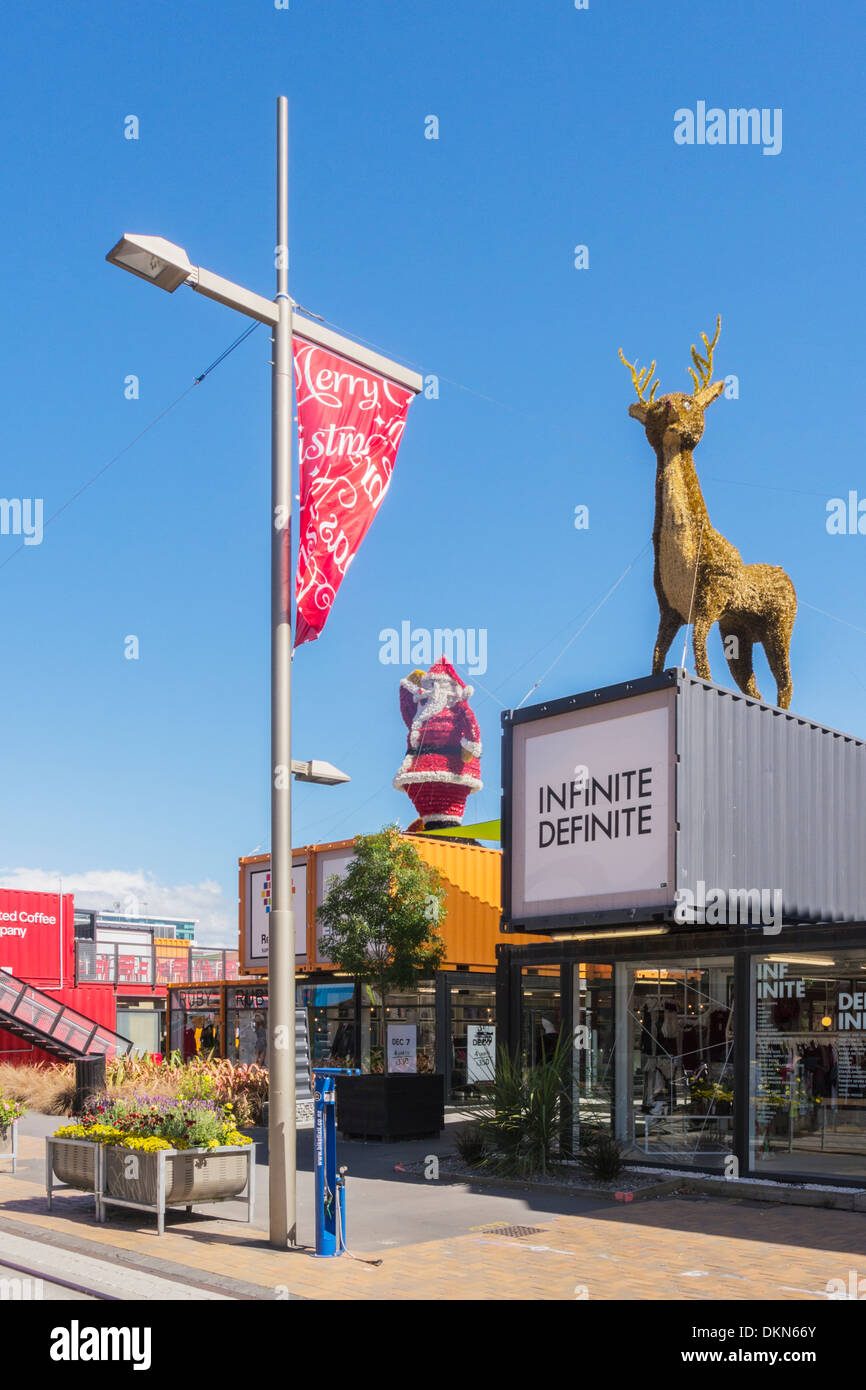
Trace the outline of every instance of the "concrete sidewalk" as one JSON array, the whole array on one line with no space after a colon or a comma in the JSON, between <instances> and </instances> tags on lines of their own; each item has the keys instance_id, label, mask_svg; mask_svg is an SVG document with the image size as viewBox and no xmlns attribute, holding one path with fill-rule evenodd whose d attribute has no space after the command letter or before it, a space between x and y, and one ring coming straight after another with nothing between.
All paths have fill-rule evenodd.
<instances>
[{"instance_id":1,"label":"concrete sidewalk","mask_svg":"<svg viewBox=\"0 0 866 1390\"><path fill-rule=\"evenodd\" d=\"M277 1253L266 1244L266 1169L258 1169L263 1200L252 1226L225 1220L225 1207L170 1215L163 1239L143 1213L118 1212L106 1226L95 1225L88 1196L59 1194L49 1215L43 1186L43 1134L58 1122L29 1116L16 1178L0 1172L0 1261L5 1234L48 1243L64 1250L175 1283L188 1282L192 1298L221 1295L236 1299L513 1300L825 1300L830 1280L866 1275L866 1219L855 1214L704 1197L668 1197L628 1204L522 1189L473 1188L471 1184L442 1185L394 1172L396 1162L447 1151L447 1131L440 1144L341 1145L341 1158L349 1164L349 1244L358 1255L384 1261L377 1267L344 1258L318 1262L307 1249ZM313 1240L310 1136L301 1146L300 1235Z\"/></svg>"}]
</instances>

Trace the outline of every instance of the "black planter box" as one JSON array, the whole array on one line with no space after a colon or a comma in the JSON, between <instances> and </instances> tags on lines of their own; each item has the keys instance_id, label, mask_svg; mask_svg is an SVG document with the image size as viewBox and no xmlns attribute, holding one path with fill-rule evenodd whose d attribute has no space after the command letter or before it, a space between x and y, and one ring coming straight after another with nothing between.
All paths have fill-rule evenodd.
<instances>
[{"instance_id":1,"label":"black planter box","mask_svg":"<svg viewBox=\"0 0 866 1390\"><path fill-rule=\"evenodd\" d=\"M444 1079L442 1075L369 1074L365 1075L338 1077L336 1081L337 1127L344 1138L397 1140L401 1139L437 1137L444 1127Z\"/></svg>"}]
</instances>

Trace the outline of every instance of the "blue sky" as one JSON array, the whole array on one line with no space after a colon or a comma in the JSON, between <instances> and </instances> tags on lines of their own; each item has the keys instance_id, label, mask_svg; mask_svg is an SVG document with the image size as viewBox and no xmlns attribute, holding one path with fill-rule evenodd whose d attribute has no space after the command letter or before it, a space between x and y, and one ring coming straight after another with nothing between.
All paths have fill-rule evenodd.
<instances>
[{"instance_id":1,"label":"blue sky","mask_svg":"<svg viewBox=\"0 0 866 1390\"><path fill-rule=\"evenodd\" d=\"M274 97L291 99L291 293L305 306L440 380L440 399L414 402L390 492L345 583L322 638L295 659L295 754L328 758L353 776L346 788L297 788L295 843L335 841L413 815L406 797L390 787L406 741L396 698L402 669L379 661L381 630L400 626L486 629L488 659L473 701L484 738L484 790L469 801L469 820L499 814L499 709L519 702L634 558L637 563L532 698L554 697L648 673L657 620L651 553L654 459L641 429L626 415L633 388L616 352L658 363L662 391L689 388L689 345L723 313L717 375L737 374L740 398L713 405L696 461L711 519L747 560L782 564L802 600L792 644L796 712L866 737L866 621L861 602L866 537L827 535L826 500L866 487L859 406L864 375L860 65L866 23L861 7L736 0L722 8L554 0L393 5L382 0L293 0L287 12L267 0L48 7L9 0L4 13L3 154L3 497L40 498L53 514L191 382L245 326L233 313L182 290L170 298L105 265L104 254L125 229L180 241L195 262L272 295ZM262 328L49 525L38 547L0 535L4 733L0 767L0 879L26 888L64 879L84 905L133 893L153 910L200 915L211 938L232 939L237 855L267 846L269 343ZM697 105L782 109L783 149L674 144L674 111ZM709 643L714 679L729 684L717 634ZM775 695L762 655L757 674L764 696ZM574 530L576 505L589 506L589 530ZM574 269L575 245L589 246L589 269ZM140 399L123 398L128 374L140 377ZM140 660L124 659L127 635L139 637ZM124 139L126 116L139 117L140 139ZM439 117L439 140L424 139L426 116Z\"/></svg>"}]
</instances>

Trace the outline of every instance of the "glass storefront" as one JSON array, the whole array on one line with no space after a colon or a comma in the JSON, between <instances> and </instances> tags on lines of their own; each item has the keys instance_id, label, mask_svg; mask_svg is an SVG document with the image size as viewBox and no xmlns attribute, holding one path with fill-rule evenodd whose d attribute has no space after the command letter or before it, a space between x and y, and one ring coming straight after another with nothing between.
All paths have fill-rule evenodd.
<instances>
[{"instance_id":1,"label":"glass storefront","mask_svg":"<svg viewBox=\"0 0 866 1390\"><path fill-rule=\"evenodd\" d=\"M862 1179L866 1173L866 951L838 950L756 956L752 962L752 1029L750 1107L750 1149L753 1168L762 1173L812 1173Z\"/></svg>"},{"instance_id":2,"label":"glass storefront","mask_svg":"<svg viewBox=\"0 0 866 1390\"><path fill-rule=\"evenodd\" d=\"M184 1060L188 1060L200 1054L214 1053L217 1057L223 1055L220 1022L221 993L217 990L182 989L174 991L171 1010L170 1043L171 1050L180 1052Z\"/></svg>"},{"instance_id":3,"label":"glass storefront","mask_svg":"<svg viewBox=\"0 0 866 1390\"><path fill-rule=\"evenodd\" d=\"M528 1066L532 1066L550 1057L556 1046L561 1026L561 995L559 970L545 970L543 974L537 969L524 970L522 982L523 1054Z\"/></svg>"},{"instance_id":4,"label":"glass storefront","mask_svg":"<svg viewBox=\"0 0 866 1390\"><path fill-rule=\"evenodd\" d=\"M451 1037L450 1042L450 1097L453 1102L476 1101L490 1090L495 1062L496 1035L495 992L492 982L486 981L477 985L473 983L450 988Z\"/></svg>"},{"instance_id":5,"label":"glass storefront","mask_svg":"<svg viewBox=\"0 0 866 1390\"><path fill-rule=\"evenodd\" d=\"M495 976L465 973L452 975L453 981L445 991L433 979L421 980L414 989L387 994L384 1037L377 990L365 984L358 991L353 980L303 976L297 983L296 1005L307 1012L311 1065L357 1068L364 1072L381 1072L387 1055L389 1072L444 1073L446 1101L459 1104L478 1099L490 1088L497 1044ZM191 985L169 988L170 1048L188 1059L212 1050L236 1063L268 1065L268 994L266 977L208 985ZM558 1031L560 1023L559 971L553 970L534 982L533 1046L538 1056ZM442 1015L437 1018L437 993Z\"/></svg>"},{"instance_id":6,"label":"glass storefront","mask_svg":"<svg viewBox=\"0 0 866 1390\"><path fill-rule=\"evenodd\" d=\"M402 1070L421 1073L433 1073L436 1069L436 1020L435 987L432 981L421 981L416 990L388 994L386 1000L386 1038L382 1036L381 1011L378 994L371 986L364 986L362 994L361 1027L361 1069L375 1073L383 1071L387 1043L388 1071Z\"/></svg>"},{"instance_id":7,"label":"glass storefront","mask_svg":"<svg viewBox=\"0 0 866 1390\"><path fill-rule=\"evenodd\" d=\"M165 1023L165 1015L164 1010L152 1002L122 1001L118 1000L116 1014L116 1031L123 1037L128 1039L143 1052L154 1054L162 1053Z\"/></svg>"},{"instance_id":8,"label":"glass storefront","mask_svg":"<svg viewBox=\"0 0 866 1390\"><path fill-rule=\"evenodd\" d=\"M240 988L230 985L226 990L226 1042L225 1055L235 1063L267 1065L268 1049L267 1018L268 1012L268 1001L267 990L259 987Z\"/></svg>"},{"instance_id":9,"label":"glass storefront","mask_svg":"<svg viewBox=\"0 0 866 1390\"><path fill-rule=\"evenodd\" d=\"M298 1006L308 1008L311 1057L313 1066L330 1067L357 1067L355 1056L357 1048L355 1020L355 984L350 982L319 983L298 985L297 996Z\"/></svg>"},{"instance_id":10,"label":"glass storefront","mask_svg":"<svg viewBox=\"0 0 866 1390\"><path fill-rule=\"evenodd\" d=\"M586 1127L611 1130L631 1161L722 1168L733 1147L733 957L720 957L707 960L586 964L574 967L574 1084L575 1140Z\"/></svg>"},{"instance_id":11,"label":"glass storefront","mask_svg":"<svg viewBox=\"0 0 866 1390\"><path fill-rule=\"evenodd\" d=\"M575 1026L573 1060L574 1089L573 1100L577 1134L582 1127L592 1129L607 1128L612 1124L614 1109L615 1054L614 971L610 964L585 964L574 969Z\"/></svg>"}]
</instances>

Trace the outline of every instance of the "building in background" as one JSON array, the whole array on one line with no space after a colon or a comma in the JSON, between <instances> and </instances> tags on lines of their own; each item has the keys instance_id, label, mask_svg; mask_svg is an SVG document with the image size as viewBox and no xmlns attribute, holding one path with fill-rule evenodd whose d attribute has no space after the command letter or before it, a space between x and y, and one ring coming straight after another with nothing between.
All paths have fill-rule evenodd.
<instances>
[{"instance_id":1,"label":"building in background","mask_svg":"<svg viewBox=\"0 0 866 1390\"><path fill-rule=\"evenodd\" d=\"M445 894L444 913L439 926L447 950L442 968L410 990L387 996L387 1036L382 1039L377 995L340 972L322 956L316 914L332 877L342 875L353 856L354 839L305 847L294 851L293 880L297 985L296 1006L307 1010L312 1065L355 1065L366 1071L382 1069L442 1073L447 1099L457 1102L477 1094L488 1077L496 1040L497 1014L495 984L496 946L499 939L501 851L418 834L409 837L423 859L439 871ZM239 944L241 975L236 979L169 986L170 1046L192 1056L199 1036L215 1039L219 1054L239 1062L267 1062L268 962L268 923L270 904L270 856L258 855L239 859ZM559 1026L559 971L540 967L534 1000L539 1038Z\"/></svg>"},{"instance_id":2,"label":"building in background","mask_svg":"<svg viewBox=\"0 0 866 1390\"><path fill-rule=\"evenodd\" d=\"M17 1063L43 1063L89 1055L109 1055L128 1050L128 1041L116 1032L116 989L107 981L100 981L94 973L80 974L73 895L0 889L0 1059Z\"/></svg>"},{"instance_id":3,"label":"building in background","mask_svg":"<svg viewBox=\"0 0 866 1390\"><path fill-rule=\"evenodd\" d=\"M184 919L171 917L133 914L110 910L96 909L97 922L106 926L129 927L135 929L150 928L156 938L170 938L192 942L195 938L195 929L198 924L197 919Z\"/></svg>"},{"instance_id":4,"label":"building in background","mask_svg":"<svg viewBox=\"0 0 866 1390\"><path fill-rule=\"evenodd\" d=\"M237 977L237 949L195 947L193 939L196 922L188 919L144 917L100 910L75 910L75 966L77 979L113 985L116 998L117 1031L144 1052L163 1053L167 1050L166 1021L167 986L174 981L193 982Z\"/></svg>"}]
</instances>

